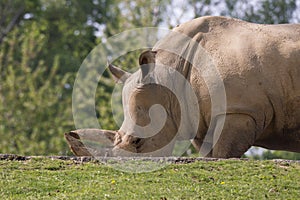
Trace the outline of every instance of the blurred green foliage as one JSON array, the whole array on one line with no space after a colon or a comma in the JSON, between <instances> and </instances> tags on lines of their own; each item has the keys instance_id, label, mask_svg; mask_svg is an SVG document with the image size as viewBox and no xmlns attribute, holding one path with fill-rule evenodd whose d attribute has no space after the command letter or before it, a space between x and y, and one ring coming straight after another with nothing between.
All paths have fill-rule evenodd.
<instances>
[{"instance_id":1,"label":"blurred green foliage","mask_svg":"<svg viewBox=\"0 0 300 200\"><path fill-rule=\"evenodd\" d=\"M274 151L268 150L264 152L263 153L259 158L260 159L265 159L263 160L270 159L283 159L296 160L300 160L300 153L296 153L283 151Z\"/></svg>"},{"instance_id":2,"label":"blurred green foliage","mask_svg":"<svg viewBox=\"0 0 300 200\"><path fill-rule=\"evenodd\" d=\"M83 60L95 46L116 33L135 27L157 25L160 21L158 15L164 4L157 1L122 1L118 0L106 1L91 0L87 1L73 0L50 0L16 1L2 0L0 4L0 114L0 153L11 153L27 155L71 154L63 137L64 132L74 129L72 110L72 91L77 72ZM112 115L111 96L115 84L106 71L98 84L96 95L96 113L102 128L111 129L118 129ZM116 64L124 64L124 69L136 68L138 52L134 52L129 57L123 56ZM121 118L121 108L115 109L117 117ZM83 107L91 102L83 102ZM135 63L129 64L133 59ZM151 9L156 9L155 14ZM88 110L86 115L91 114Z\"/></svg>"},{"instance_id":3,"label":"blurred green foliage","mask_svg":"<svg viewBox=\"0 0 300 200\"><path fill-rule=\"evenodd\" d=\"M258 23L285 23L296 17L294 13L297 9L295 0L263 0L254 4L250 1L240 0L231 1L223 0L190 0L183 4L179 4L172 0L161 1L157 0L146 1L138 0L112 0L108 1L96 0L81 1L77 0L30 0L26 1L18 0L14 1L2 0L0 4L0 136L0 153L11 153L27 155L71 154L63 137L63 133L75 128L72 113L72 91L77 72L82 62L93 48L98 44L106 41L109 37L126 30L137 27L167 26L171 28L177 24L192 18L215 13L217 8L219 14L232 16ZM95 111L102 128L109 129L117 129L122 121L122 108L116 106L111 109L112 93L116 85L106 70L97 86ZM138 65L137 60L141 50L136 50L121 57L113 63L127 70L136 69ZM82 108L94 102L82 102ZM115 114L118 123L113 119L112 110ZM83 87L82 96L86 92ZM114 101L120 101L117 97ZM86 115L88 120L89 111ZM102 61L104 66L106 61Z\"/></svg>"},{"instance_id":4,"label":"blurred green foliage","mask_svg":"<svg viewBox=\"0 0 300 200\"><path fill-rule=\"evenodd\" d=\"M72 122L71 101L70 96L71 90L66 87L70 78L71 74L67 73L63 75L57 74L59 66L59 54L53 57L53 63L51 67L46 67L45 61L41 59L36 60L45 47L47 36L43 33L37 23L32 23L24 28L21 34L17 28L13 30L1 45L0 59L1 81L0 89L1 93L0 98L0 133L1 139L0 141L1 153L36 154L63 154L66 148L61 133L72 127Z\"/></svg>"}]
</instances>

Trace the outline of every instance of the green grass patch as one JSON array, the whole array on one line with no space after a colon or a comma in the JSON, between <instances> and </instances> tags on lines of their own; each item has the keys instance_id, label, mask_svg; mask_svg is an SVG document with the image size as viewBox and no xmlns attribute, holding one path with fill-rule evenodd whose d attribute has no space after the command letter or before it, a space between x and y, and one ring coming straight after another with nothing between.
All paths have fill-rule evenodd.
<instances>
[{"instance_id":1,"label":"green grass patch","mask_svg":"<svg viewBox=\"0 0 300 200\"><path fill-rule=\"evenodd\" d=\"M86 162L55 160L47 158L36 158L24 161L18 161L0 160L0 193L1 199L300 199L300 164L293 162L255 161L235 160L205 161L198 161L186 164L171 164L157 171L146 173L128 173L119 171L98 162Z\"/></svg>"}]
</instances>

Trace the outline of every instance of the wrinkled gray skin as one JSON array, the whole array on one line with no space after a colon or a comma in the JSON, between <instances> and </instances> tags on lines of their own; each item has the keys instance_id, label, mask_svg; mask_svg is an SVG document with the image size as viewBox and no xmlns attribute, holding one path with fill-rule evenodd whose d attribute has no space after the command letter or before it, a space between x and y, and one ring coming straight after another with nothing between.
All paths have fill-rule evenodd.
<instances>
[{"instance_id":1,"label":"wrinkled gray skin","mask_svg":"<svg viewBox=\"0 0 300 200\"><path fill-rule=\"evenodd\" d=\"M202 17L183 24L175 28L174 31L189 36L208 52L222 79L226 90L226 112L212 116L210 94L208 85L215 82L211 79L205 81L196 67L206 69L205 62L201 61L201 56L188 49L189 45L181 43L169 34L155 46L152 51L143 52L139 60L142 69L132 75L110 64L109 68L115 78L124 83L123 100L125 119L119 131L94 130L77 130L64 134L75 155L91 155L92 150L84 146L82 139L97 141L107 138L111 145L114 155L137 155L141 153L147 156L163 156L170 155L174 146L174 140L191 140L196 149L206 152L204 156L221 158L240 157L253 145L275 150L285 150L295 152L300 152L300 25L258 25L230 18L220 17ZM195 112L199 112L198 131L194 133L189 133L189 125L186 121L179 137L177 133L181 119L181 113L179 103L174 94L164 87L146 81L150 75L172 80L172 74L158 69L162 67L158 63L175 69L185 77L195 91L200 110L188 112L187 121L194 119ZM134 133L134 124L144 127L157 122L166 121L162 128L153 136L142 138L135 135L148 135L146 132ZM215 127L226 115L225 122L220 137L212 136L211 140L203 141L210 124ZM185 54L189 58L189 62L163 49L170 44L180 46L187 46ZM159 104L166 110L165 114L160 113L150 119L149 112L150 107L155 104ZM187 96L184 104L192 104ZM176 87L181 87L179 82L174 81Z\"/></svg>"}]
</instances>

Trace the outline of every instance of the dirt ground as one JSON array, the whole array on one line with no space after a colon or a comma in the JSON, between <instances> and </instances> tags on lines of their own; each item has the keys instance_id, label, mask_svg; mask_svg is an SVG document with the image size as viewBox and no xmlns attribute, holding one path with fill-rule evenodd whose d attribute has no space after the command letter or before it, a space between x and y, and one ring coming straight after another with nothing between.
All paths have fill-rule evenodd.
<instances>
[{"instance_id":1,"label":"dirt ground","mask_svg":"<svg viewBox=\"0 0 300 200\"><path fill-rule=\"evenodd\" d=\"M215 161L226 160L227 159L209 158L205 158L199 157L195 158L187 157L87 157L65 156L23 156L12 154L0 154L0 160L11 160L22 161L29 160L35 158L45 158L57 160L71 160L79 162L96 162L105 163L109 161L129 161L131 160L150 161L165 162L178 164L182 164L191 163L197 161L204 161L211 162ZM299 163L300 165L300 160L289 160L275 159L272 161L279 163ZM233 158L229 159L232 160L237 160L246 161L250 159L244 158L239 158L241 159Z\"/></svg>"}]
</instances>

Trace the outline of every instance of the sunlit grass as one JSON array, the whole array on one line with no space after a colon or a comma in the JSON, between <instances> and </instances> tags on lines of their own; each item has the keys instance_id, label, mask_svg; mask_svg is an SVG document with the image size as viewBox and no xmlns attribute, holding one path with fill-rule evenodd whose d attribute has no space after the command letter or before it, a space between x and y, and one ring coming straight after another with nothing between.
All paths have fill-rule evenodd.
<instances>
[{"instance_id":1,"label":"sunlit grass","mask_svg":"<svg viewBox=\"0 0 300 200\"><path fill-rule=\"evenodd\" d=\"M295 162L254 161L236 160L204 161L198 161L187 164L171 164L154 172L146 173L128 173L119 171L98 162L85 162L54 160L42 158L38 158L25 161L10 161L4 160L0 161L0 196L4 199L165 199L264 199L268 198L273 199L300 199L300 164Z\"/></svg>"}]
</instances>

